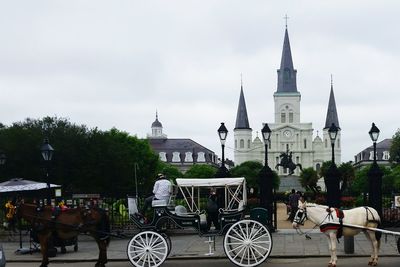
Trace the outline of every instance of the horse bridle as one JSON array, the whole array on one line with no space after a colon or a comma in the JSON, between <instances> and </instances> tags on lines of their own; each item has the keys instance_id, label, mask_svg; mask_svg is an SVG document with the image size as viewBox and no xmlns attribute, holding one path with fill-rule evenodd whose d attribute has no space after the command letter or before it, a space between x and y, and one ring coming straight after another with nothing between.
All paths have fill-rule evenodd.
<instances>
[{"instance_id":1,"label":"horse bridle","mask_svg":"<svg viewBox=\"0 0 400 267\"><path fill-rule=\"evenodd\" d=\"M307 215L307 211L306 207L302 208L299 208L296 213L293 219L293 222L297 224L304 225L305 221L308 219Z\"/></svg>"}]
</instances>

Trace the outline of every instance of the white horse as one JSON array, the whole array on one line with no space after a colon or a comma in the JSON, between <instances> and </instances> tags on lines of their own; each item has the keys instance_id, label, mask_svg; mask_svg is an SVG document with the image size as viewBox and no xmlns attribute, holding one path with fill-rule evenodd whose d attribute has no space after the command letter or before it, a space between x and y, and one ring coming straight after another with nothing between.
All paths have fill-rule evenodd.
<instances>
[{"instance_id":1,"label":"white horse","mask_svg":"<svg viewBox=\"0 0 400 267\"><path fill-rule=\"evenodd\" d=\"M300 224L303 225L305 220L308 219L320 227L320 229L327 237L331 258L328 265L330 267L335 267L337 262L337 253L336 255L337 239L341 236L340 232L342 232L343 236L353 236L363 231L370 242L371 240L372 252L368 265L376 266L378 263L378 255L380 244L380 239L381 233L375 231L363 229L363 227L376 228L380 223L380 217L376 210L370 207L359 207L348 210L343 210L343 215L340 215L339 210L325 206L305 202L300 205L293 222L293 228L298 229ZM354 227L341 227L341 223L348 225L354 225Z\"/></svg>"}]
</instances>

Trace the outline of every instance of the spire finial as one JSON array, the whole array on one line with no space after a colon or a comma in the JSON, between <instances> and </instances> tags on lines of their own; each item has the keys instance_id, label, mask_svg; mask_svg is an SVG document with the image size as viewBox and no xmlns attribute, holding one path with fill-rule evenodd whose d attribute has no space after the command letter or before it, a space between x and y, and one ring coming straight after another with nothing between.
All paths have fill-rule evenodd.
<instances>
[{"instance_id":1,"label":"spire finial","mask_svg":"<svg viewBox=\"0 0 400 267\"><path fill-rule=\"evenodd\" d=\"M331 87L333 87L333 75L331 73Z\"/></svg>"},{"instance_id":2,"label":"spire finial","mask_svg":"<svg viewBox=\"0 0 400 267\"><path fill-rule=\"evenodd\" d=\"M241 82L241 87L243 87L243 84L242 73L240 74Z\"/></svg>"},{"instance_id":3,"label":"spire finial","mask_svg":"<svg viewBox=\"0 0 400 267\"><path fill-rule=\"evenodd\" d=\"M287 24L289 17L287 15L286 13L284 18L285 20L285 24L286 30L287 28L288 22Z\"/></svg>"},{"instance_id":4,"label":"spire finial","mask_svg":"<svg viewBox=\"0 0 400 267\"><path fill-rule=\"evenodd\" d=\"M319 130L317 130L317 136L319 136Z\"/></svg>"},{"instance_id":5,"label":"spire finial","mask_svg":"<svg viewBox=\"0 0 400 267\"><path fill-rule=\"evenodd\" d=\"M158 110L156 108L156 120L158 120Z\"/></svg>"}]
</instances>

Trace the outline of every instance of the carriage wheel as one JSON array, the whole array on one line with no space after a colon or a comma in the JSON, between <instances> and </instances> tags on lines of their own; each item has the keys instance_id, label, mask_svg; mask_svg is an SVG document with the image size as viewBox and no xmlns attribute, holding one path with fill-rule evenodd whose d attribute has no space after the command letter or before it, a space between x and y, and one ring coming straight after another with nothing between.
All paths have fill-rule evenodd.
<instances>
[{"instance_id":1,"label":"carriage wheel","mask_svg":"<svg viewBox=\"0 0 400 267\"><path fill-rule=\"evenodd\" d=\"M169 251L167 242L165 238L160 234L156 232L152 231L145 231L137 234L132 238L128 244L127 249L127 254L130 261L134 266L139 267L156 267L161 265L166 259Z\"/></svg>"},{"instance_id":2,"label":"carriage wheel","mask_svg":"<svg viewBox=\"0 0 400 267\"><path fill-rule=\"evenodd\" d=\"M165 239L167 243L168 247L168 252L167 257L168 257L171 251L172 247L172 243L170 237L165 233L161 233L161 234Z\"/></svg>"},{"instance_id":3,"label":"carriage wheel","mask_svg":"<svg viewBox=\"0 0 400 267\"><path fill-rule=\"evenodd\" d=\"M226 254L231 262L239 266L245 267L256 266L264 262L270 254L272 249L272 237L267 227L256 221L252 220L241 220L232 225L225 234L224 241L224 249Z\"/></svg>"}]
</instances>

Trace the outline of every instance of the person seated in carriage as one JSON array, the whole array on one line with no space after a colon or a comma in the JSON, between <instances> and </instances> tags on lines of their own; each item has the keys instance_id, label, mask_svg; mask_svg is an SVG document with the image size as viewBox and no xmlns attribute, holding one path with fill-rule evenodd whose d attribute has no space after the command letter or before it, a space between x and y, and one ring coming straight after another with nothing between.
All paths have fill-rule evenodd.
<instances>
[{"instance_id":1,"label":"person seated in carriage","mask_svg":"<svg viewBox=\"0 0 400 267\"><path fill-rule=\"evenodd\" d=\"M140 214L140 215L144 216L148 208L152 206L152 201L155 200L169 200L170 196L170 188L172 185L170 181L161 173L157 175L155 184L154 184L152 193L154 194L150 196L145 199L143 208L141 209Z\"/></svg>"}]
</instances>

